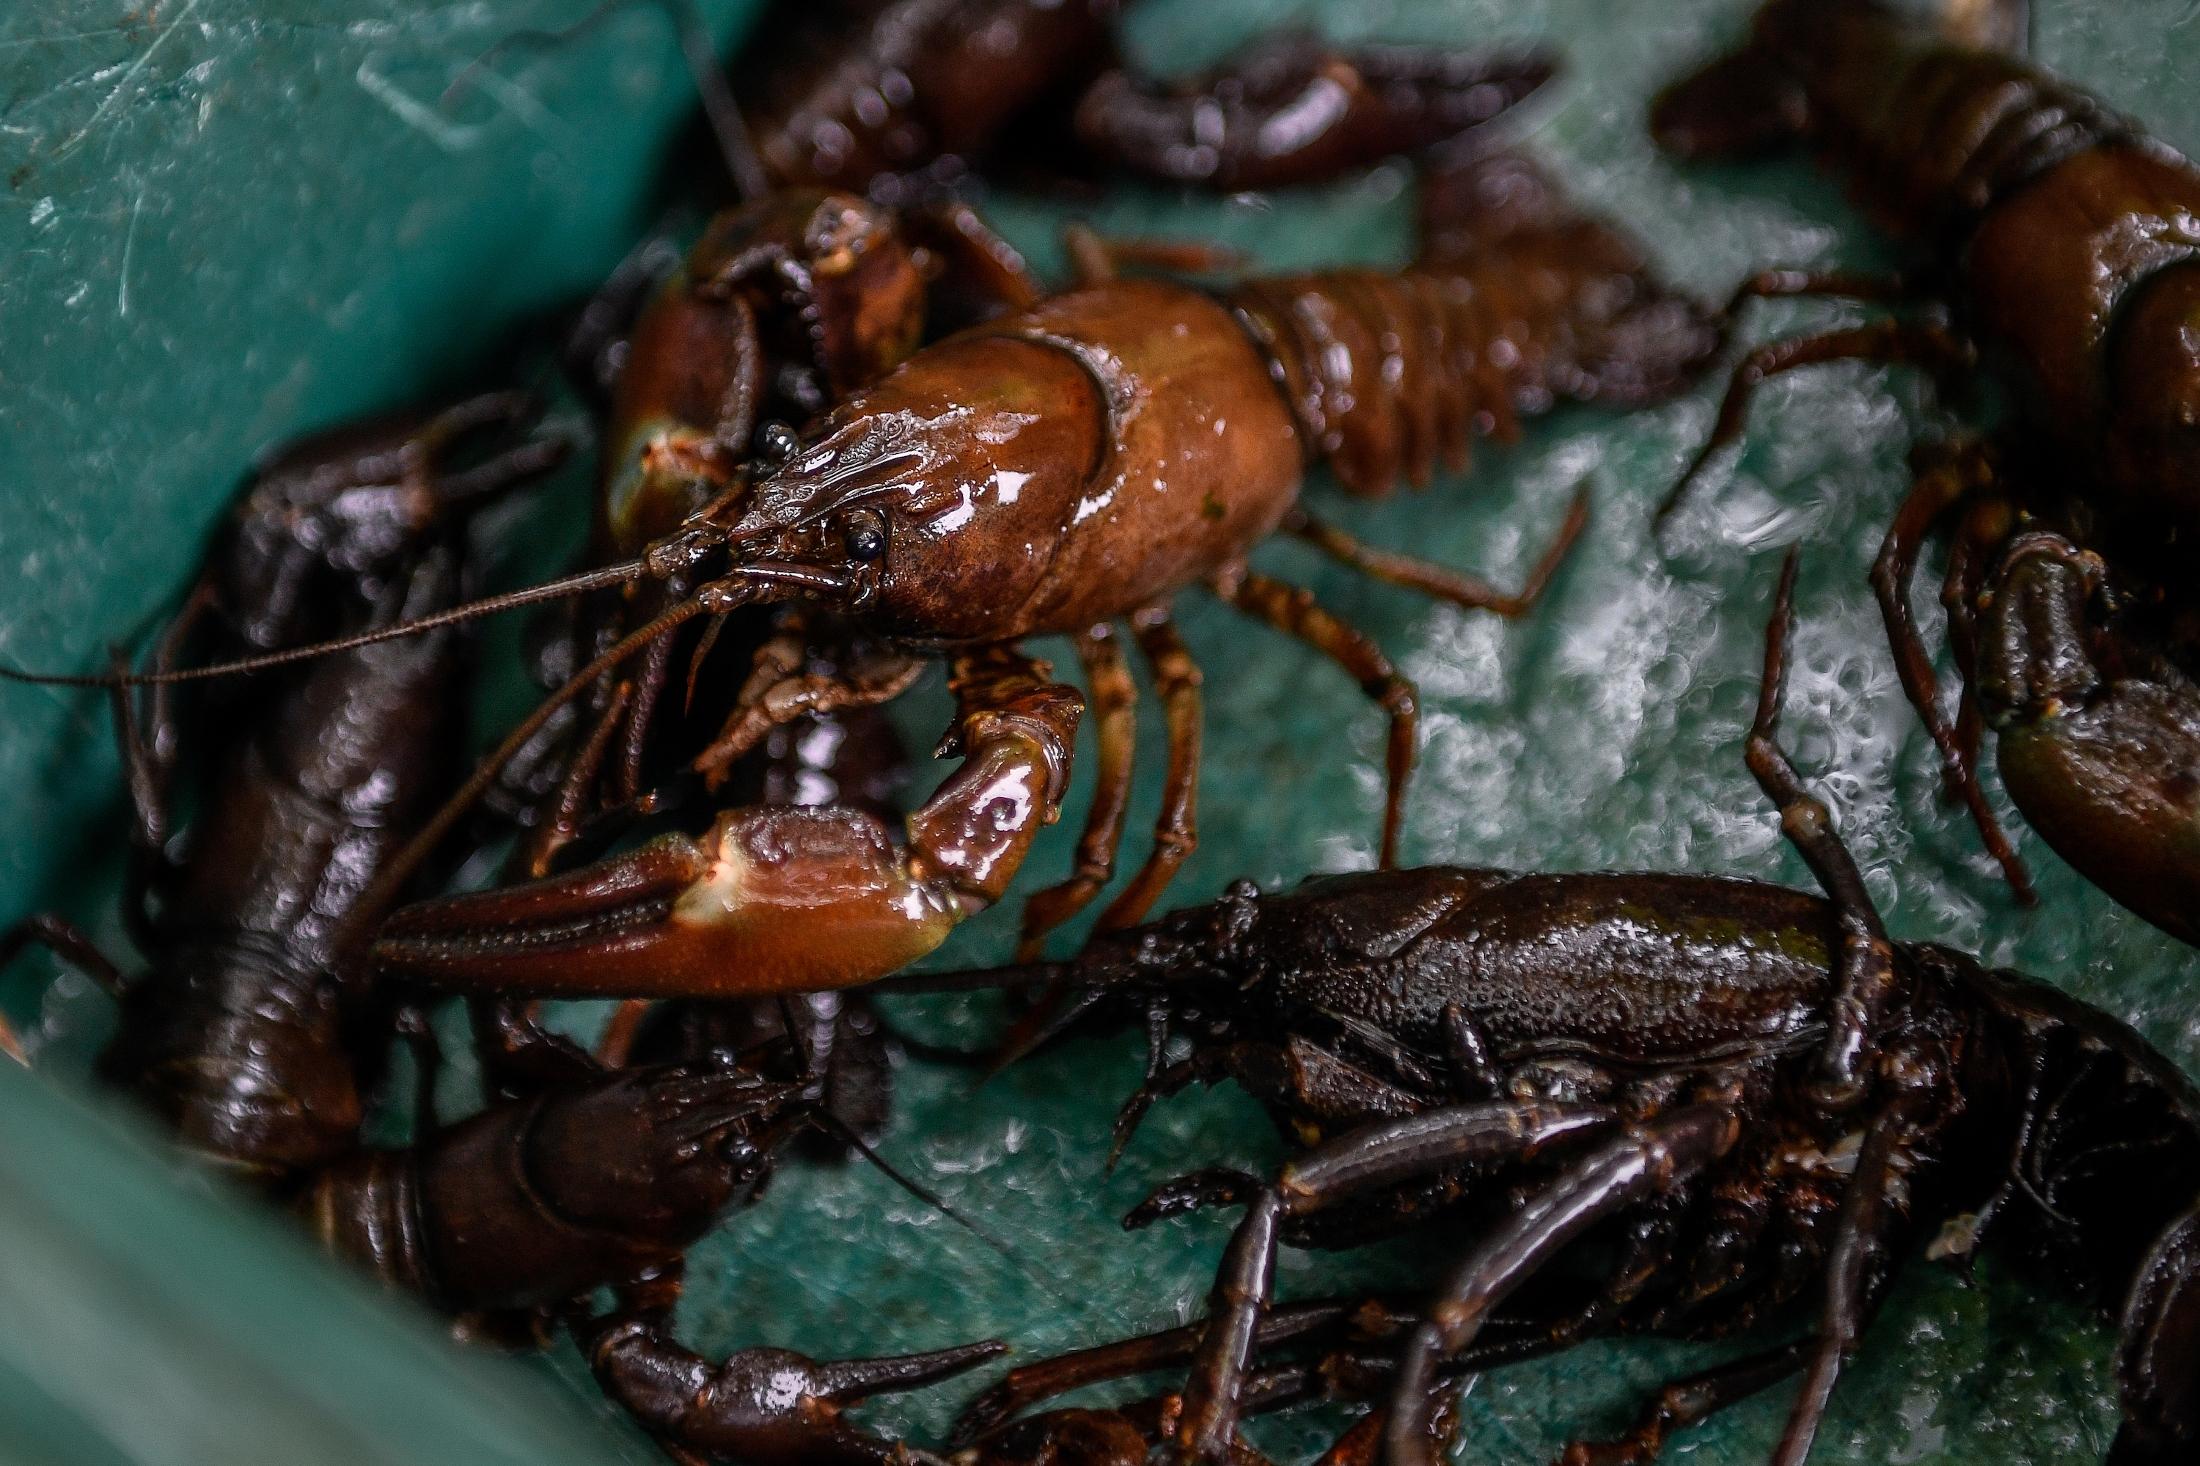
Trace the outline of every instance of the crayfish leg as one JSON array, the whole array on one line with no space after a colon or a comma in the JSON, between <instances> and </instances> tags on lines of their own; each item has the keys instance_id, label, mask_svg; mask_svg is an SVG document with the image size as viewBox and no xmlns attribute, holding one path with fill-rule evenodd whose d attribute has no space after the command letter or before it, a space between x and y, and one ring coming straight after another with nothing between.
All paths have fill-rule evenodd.
<instances>
[{"instance_id":1,"label":"crayfish leg","mask_svg":"<svg viewBox=\"0 0 2200 1466\"><path fill-rule=\"evenodd\" d=\"M1813 335L1769 342L1752 349L1733 370L1712 431L1658 507L1652 524L1660 529L1680 506L1716 455L1741 440L1756 392L1770 378L1809 367L1847 361L1921 367L1946 384L1966 377L1977 365L1976 347L1947 327L1936 322L1887 319Z\"/></svg>"},{"instance_id":2,"label":"crayfish leg","mask_svg":"<svg viewBox=\"0 0 2200 1466\"><path fill-rule=\"evenodd\" d=\"M1202 674L1165 609L1144 610L1133 621L1133 631L1148 665L1164 713L1168 752L1161 807L1154 828L1154 846L1137 873L1102 913L1097 930L1116 931L1139 923L1197 846L1197 799L1203 728Z\"/></svg>"},{"instance_id":3,"label":"crayfish leg","mask_svg":"<svg viewBox=\"0 0 2200 1466\"><path fill-rule=\"evenodd\" d=\"M1984 795L1977 778L1974 752L1939 707L1938 682L1911 609L1911 591L1922 543L1937 523L1973 499L1994 494L1995 476L1991 462L1978 444L1972 443L1946 452L1919 472L1913 487L1891 522L1870 575L1904 692L1941 754L1945 787L1965 804L1983 840L2022 905L2034 904L2037 898L2027 870Z\"/></svg>"},{"instance_id":4,"label":"crayfish leg","mask_svg":"<svg viewBox=\"0 0 2200 1466\"><path fill-rule=\"evenodd\" d=\"M1805 785L1778 739L1799 558L1792 549L1784 564L1765 638L1765 653L1758 708L1746 744L1746 761L1761 790L1778 810L1782 832L1810 868L1832 904L1836 931L1832 1022L1818 1062L1820 1098L1830 1106L1846 1108L1862 1099L1870 1057L1867 1051L1895 988L1893 946L1853 856L1845 845L1826 805Z\"/></svg>"},{"instance_id":5,"label":"crayfish leg","mask_svg":"<svg viewBox=\"0 0 2200 1466\"><path fill-rule=\"evenodd\" d=\"M1077 641L1093 717L1096 751L1094 790L1068 879L1031 895L1025 903L1015 962L1024 963L1038 959L1046 936L1083 910L1112 877L1121 844L1134 767L1138 696L1122 652L1120 635L1114 626L1104 623L1088 629Z\"/></svg>"},{"instance_id":6,"label":"crayfish leg","mask_svg":"<svg viewBox=\"0 0 2200 1466\"><path fill-rule=\"evenodd\" d=\"M128 983L118 966L102 951L92 937L74 923L54 913L41 913L21 920L0 934L0 970L7 968L27 946L43 946L57 958L97 984L112 997L120 1000Z\"/></svg>"},{"instance_id":7,"label":"crayfish leg","mask_svg":"<svg viewBox=\"0 0 2200 1466\"><path fill-rule=\"evenodd\" d=\"M1608 1126L1616 1116L1602 1107L1495 1102L1446 1107L1350 1131L1290 1162L1273 1184L1253 1183L1247 1196L1243 1184L1204 1174L1187 1179L1186 1188L1162 1203L1204 1204L1212 1198L1246 1202L1248 1207L1226 1250L1210 1294L1209 1317L1195 1354L1173 1443L1178 1461L1224 1463L1238 1424L1247 1377L1273 1286L1276 1254L1286 1222L1362 1193L1481 1157L1525 1157L1550 1144Z\"/></svg>"},{"instance_id":8,"label":"crayfish leg","mask_svg":"<svg viewBox=\"0 0 2200 1466\"><path fill-rule=\"evenodd\" d=\"M692 762L715 789L724 783L734 763L762 743L772 730L807 716L823 716L879 706L904 693L923 672L924 661L903 652L879 651L856 656L823 670L810 670L806 646L799 637L776 636L757 652L753 671L713 743Z\"/></svg>"},{"instance_id":9,"label":"crayfish leg","mask_svg":"<svg viewBox=\"0 0 2200 1466\"><path fill-rule=\"evenodd\" d=\"M1574 1441L1564 1450L1558 1466L1648 1466L1659 1458L1669 1437L1792 1376L1805 1365L1807 1341L1798 1341L1669 1382L1652 1397L1624 1438L1607 1442Z\"/></svg>"},{"instance_id":10,"label":"crayfish leg","mask_svg":"<svg viewBox=\"0 0 2200 1466\"><path fill-rule=\"evenodd\" d=\"M1405 793L1417 752L1418 694L1414 684L1396 670L1382 650L1369 638L1318 604L1309 592L1239 566L1211 582L1219 598L1330 658L1384 709L1390 721L1386 763L1387 785L1378 863L1385 869L1395 868L1403 817Z\"/></svg>"},{"instance_id":11,"label":"crayfish leg","mask_svg":"<svg viewBox=\"0 0 2200 1466\"><path fill-rule=\"evenodd\" d=\"M1005 312L1028 309L1051 293L1030 267L1023 255L966 203L946 199L905 208L900 215L903 234L921 251L920 260L928 275L926 340L934 339Z\"/></svg>"},{"instance_id":12,"label":"crayfish leg","mask_svg":"<svg viewBox=\"0 0 2200 1466\"><path fill-rule=\"evenodd\" d=\"M1089 1386L1149 1373L1187 1362L1203 1334L1204 1323L1196 1323L1085 1348L1013 1369L966 1405L948 1434L950 1446L968 1445L999 1430L1015 1415L1034 1404ZM1260 1321L1255 1344L1264 1349L1349 1328L1363 1301L1342 1297L1271 1309Z\"/></svg>"},{"instance_id":13,"label":"crayfish leg","mask_svg":"<svg viewBox=\"0 0 2200 1466\"><path fill-rule=\"evenodd\" d=\"M1487 610L1510 620L1530 615L1589 524L1590 496L1585 483L1576 491L1560 529L1541 553L1519 592L1507 592L1479 578L1438 563L1368 545L1298 508L1284 522L1283 531L1303 540L1330 557L1378 581L1415 591L1464 610Z\"/></svg>"},{"instance_id":14,"label":"crayfish leg","mask_svg":"<svg viewBox=\"0 0 2200 1466\"><path fill-rule=\"evenodd\" d=\"M1398 1466L1434 1466L1437 1454L1429 1426L1431 1392L1441 1362L1472 1344L1492 1311L1548 1258L1598 1221L1649 1196L1670 1192L1731 1151L1740 1137L1740 1119L1729 1106L1697 1103L1634 1126L1593 1150L1520 1208L1472 1250L1445 1285L1401 1356L1390 1409L1387 1458Z\"/></svg>"}]
</instances>

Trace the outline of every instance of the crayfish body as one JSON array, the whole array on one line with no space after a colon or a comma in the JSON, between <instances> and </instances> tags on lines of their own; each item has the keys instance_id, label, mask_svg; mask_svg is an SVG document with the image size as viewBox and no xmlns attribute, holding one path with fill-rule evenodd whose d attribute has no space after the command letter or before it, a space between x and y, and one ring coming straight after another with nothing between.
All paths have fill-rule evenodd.
<instances>
[{"instance_id":1,"label":"crayfish body","mask_svg":"<svg viewBox=\"0 0 2200 1466\"><path fill-rule=\"evenodd\" d=\"M1963 441L1923 454L1912 491L1890 526L1872 576L1905 692L1935 742L1949 794L1963 800L2020 900L2033 899L2028 872L1981 793L1975 770L1983 728L1999 733L1998 758L2009 794L2050 846L2117 900L2174 935L2200 942L2200 668L2190 556L2200 528L2200 262L2191 222L2200 209L2200 169L2098 100L2020 58L2022 4L1951 6L1935 21L1871 0L1771 0L1742 48L1665 92L1652 123L1666 149L1685 157L1746 156L1802 140L1821 150L1883 223L1920 246L1925 272L1916 283L1769 270L1740 293L1941 301L1955 321L1892 319L1756 348L1737 370L1711 439L1665 505L1669 511L1715 450L1739 437L1752 391L1771 374L1853 358L1916 365L1954 382L1991 367L2013 390L2017 420L1990 443ZM1955 526L1942 595L1963 690L1956 717L1947 714L1909 602L1922 542L1942 523Z\"/></svg>"},{"instance_id":2,"label":"crayfish body","mask_svg":"<svg viewBox=\"0 0 2200 1466\"><path fill-rule=\"evenodd\" d=\"M1906 1256L1932 1241L1943 1253L1996 1244L2039 1264L2120 1321L2124 1424L2110 1459L2120 1465L2190 1460L2200 1435L2200 1089L2125 1025L2048 987L1945 948L1888 939L1822 804L1805 790L1775 739L1792 561L1767 653L1767 684L1749 761L1829 896L1702 874L1533 874L1449 866L1322 877L1272 896L1241 885L1219 902L1096 939L1074 960L912 982L1049 988L1057 1002L1026 1043L1102 1018L1149 1034L1149 1074L1118 1120L1119 1147L1152 1101L1196 1081L1233 1080L1268 1108L1294 1155L1273 1179L1217 1168L1168 1182L1129 1216L1131 1227L1217 1203L1246 1208L1217 1276L1168 1445L1172 1460L1232 1461L1239 1418L1261 1390L1277 1246L1349 1247L1417 1228L1457 1240L1455 1257L1374 1368L1385 1460L1415 1466L1439 1459L1432 1419L1450 1370L1551 1351L1611 1332L1721 1338L1803 1313L1816 1319L1791 1341L1677 1384L1661 1394L1625 1442L1572 1447L1567 1466L1651 1460L1671 1431L1789 1378L1804 1379L1775 1460L1801 1466L1834 1385ZM1851 1092L1829 1093L1826 1052L1859 1011L1868 1013ZM1102 1349L1088 1363L1028 1366L1055 1391L1127 1371Z\"/></svg>"},{"instance_id":3,"label":"crayfish body","mask_svg":"<svg viewBox=\"0 0 2200 1466\"><path fill-rule=\"evenodd\" d=\"M1167 615L1173 597L1198 584L1337 661L1390 715L1382 858L1394 857L1417 714L1413 689L1371 642L1296 589L1249 569L1245 556L1281 528L1372 574L1466 606L1523 615L1586 519L1581 501L1525 594L1511 595L1452 571L1363 546L1309 517L1298 502L1308 468L1324 462L1363 494L1464 464L1469 442L1565 398L1634 403L1675 391L1717 344L1715 323L1654 281L1624 239L1573 210L1527 165L1502 157L1458 165L1425 193L1422 261L1396 277L1349 271L1249 283L1219 294L1159 281L1105 280L991 319L918 351L642 552L643 587L684 586L660 615L570 683L576 689L685 624L756 604L788 603L859 630L879 644L876 659L836 684L762 668L693 768L715 784L778 720L897 696L927 656L945 654L959 711L943 747L964 765L907 818L903 842L872 816L846 809L732 808L700 837L682 834L544 881L407 908L386 925L374 957L387 972L458 990L613 996L723 996L867 982L931 950L965 916L1002 898L1039 828L1057 817L1084 698L1020 648L1029 636L1071 633L1109 712L1103 719L1105 774L1076 879L1026 924L1030 943L1093 897L1112 865L1128 775L1127 686L1117 628L1125 623L1153 666L1169 718L1171 774L1154 854L1101 920L1118 927L1142 917L1192 847L1200 677Z\"/></svg>"}]
</instances>

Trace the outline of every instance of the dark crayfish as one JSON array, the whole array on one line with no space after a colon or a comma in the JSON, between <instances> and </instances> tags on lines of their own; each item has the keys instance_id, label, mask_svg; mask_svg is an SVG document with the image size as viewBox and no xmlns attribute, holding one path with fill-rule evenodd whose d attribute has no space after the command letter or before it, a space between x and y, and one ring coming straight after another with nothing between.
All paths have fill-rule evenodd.
<instances>
[{"instance_id":1,"label":"dark crayfish","mask_svg":"<svg viewBox=\"0 0 2200 1466\"><path fill-rule=\"evenodd\" d=\"M1226 1461L1264 1326L1278 1243L1340 1247L1432 1222L1461 1235L1460 1256L1395 1354L1384 1450L1392 1463L1434 1462L1430 1412L1446 1361L1477 1345L1534 1353L1602 1332L1652 1332L1711 1338L1808 1309L1818 1321L1803 1337L1665 1390L1624 1443L1571 1448L1569 1466L1648 1461L1670 1432L1794 1375L1804 1379L1775 1460L1799 1466L1832 1390L1907 1252L1928 1237L1961 1251L1983 1239L2020 1250L2121 1317L2124 1422L2110 1459L2118 1464L2188 1462L2200 1448L2200 1090L2123 1024L2050 988L1943 948L1890 940L1823 805L1808 792L1776 741L1793 559L1767 640L1766 677L1747 760L1830 899L1759 882L1690 875L1536 875L1448 867L1319 878L1275 897L1241 886L1220 902L1099 939L1077 960L962 978L1017 985L1048 977L1080 1008L1142 1019L1153 1036L1151 1074L1124 1114L1197 1079L1233 1078L1264 1103L1299 1151L1274 1180L1218 1169L1169 1182L1132 1215L1132 1225L1218 1202L1247 1208L1223 1261L1171 1444L1177 1460ZM1878 990L1865 1092L1845 1111L1817 1098L1818 1055L1859 990ZM1167 1063L1171 1034L1190 1039L1190 1057ZM1484 1332L1501 1305L1525 1310L1521 1317Z\"/></svg>"},{"instance_id":2,"label":"dark crayfish","mask_svg":"<svg viewBox=\"0 0 2200 1466\"><path fill-rule=\"evenodd\" d=\"M1469 441L1563 398L1636 403L1674 390L1716 344L1705 314L1657 285L1624 240L1573 211L1525 163L1498 157L1458 166L1427 187L1422 261L1404 272L1345 271L1249 282L1219 295L1159 282L1098 282L927 346L645 551L629 575L696 586L596 658L506 741L517 748L565 701L691 619L782 601L844 617L889 652L870 675L815 689L800 674L754 679L720 736L693 764L714 780L782 714L890 697L925 655L946 652L959 713L944 750L966 761L909 819L903 847L872 817L843 809L736 808L699 840L680 835L544 882L411 906L383 928L373 954L383 971L455 989L636 995L725 995L862 983L929 951L963 915L1000 899L1040 826L1056 816L1083 698L1019 648L1030 635L1077 634L1102 710L1102 781L1075 878L1031 914L1032 940L1091 898L1108 876L1127 786L1131 725L1116 627L1126 621L1155 668L1171 731L1170 778L1154 856L1102 919L1115 926L1140 918L1192 845L1200 680L1168 614L1173 596L1196 583L1330 656L1385 706L1392 720L1382 858L1394 855L1416 719L1413 689L1372 643L1293 588L1247 568L1244 555L1279 527L1374 575L1462 605L1521 615L1586 517L1582 500L1525 595L1510 595L1444 568L1365 547L1312 519L1297 502L1308 465L1327 462L1350 490L1369 494L1465 460ZM457 800L415 845L430 847L464 800ZM466 793L494 778L499 752Z\"/></svg>"},{"instance_id":3,"label":"dark crayfish","mask_svg":"<svg viewBox=\"0 0 2200 1466\"><path fill-rule=\"evenodd\" d=\"M757 62L738 73L736 90L757 100L746 112L767 177L772 183L823 185L868 192L884 201L910 202L962 179L973 165L1005 151L1060 169L1065 153L1160 178L1232 190L1268 188L1315 181L1450 140L1501 114L1549 78L1551 63L1535 53L1482 55L1398 46L1340 48L1296 32L1267 38L1216 70L1176 84L1158 85L1114 65L1114 32L1122 0L842 0L829 4L786 5L788 42L756 51Z\"/></svg>"},{"instance_id":4,"label":"dark crayfish","mask_svg":"<svg viewBox=\"0 0 2200 1466\"><path fill-rule=\"evenodd\" d=\"M1971 26L1936 29L1873 0L1771 0L1742 49L1666 93L1653 116L1660 142L1681 156L1730 156L1806 139L1849 174L1878 217L1925 248L1931 293L1955 309L1958 330L1932 320L1890 320L1757 348L1739 368L1704 457L1739 435L1752 389L1772 374L1837 359L1909 362L1958 378L1989 362L2015 389L2016 423L1996 450L1966 444L1931 456L1889 530L1873 577L1906 693L1937 744L1949 790L1963 798L2014 887L2029 900L2026 872L1979 792L1974 769L1982 719L2000 731L1999 762L2010 796L2054 849L2129 908L2190 942L2200 936L2200 689L2193 684L2196 603L2189 563L2200 516L2200 170L2101 103L1990 44L2019 38L2023 7L1999 1L1949 8ZM1921 541L1948 519L1959 523L1943 592L1965 696L1954 720L1945 715L1909 602ZM1902 299L1925 293L1901 284L1773 270L1743 294L1839 294Z\"/></svg>"},{"instance_id":5,"label":"dark crayfish","mask_svg":"<svg viewBox=\"0 0 2200 1466\"><path fill-rule=\"evenodd\" d=\"M906 1448L866 1433L841 1418L842 1406L873 1394L914 1387L960 1371L1002 1352L991 1342L902 1357L818 1363L784 1349L747 1348L714 1365L679 1345L669 1334L688 1246L759 1189L785 1136L810 1122L820 1095L814 1086L774 1082L722 1053L687 1063L643 1066L497 1105L402 1150L364 1151L317 1174L294 1206L328 1247L391 1283L501 1332L564 1321L572 1327L605 1390L683 1462L721 1456L748 1462L896 1463L910 1459ZM615 1308L597 1314L590 1300L604 1286L614 1290Z\"/></svg>"},{"instance_id":6,"label":"dark crayfish","mask_svg":"<svg viewBox=\"0 0 2200 1466\"><path fill-rule=\"evenodd\" d=\"M116 1034L98 1062L102 1075L146 1102L193 1149L226 1166L274 1181L350 1150L360 1121L359 1068L376 1046L374 996L343 965L343 925L373 915L359 905L383 859L451 787L463 658L457 633L444 628L415 639L354 648L255 688L244 735L213 748L193 766L195 819L172 856L168 824L175 770L190 734L165 688L155 690L146 727L125 693L115 703L135 821L125 919L153 970L130 979L82 931L56 915L32 917L0 937L0 964L36 941L105 984L121 1003ZM158 656L163 667L197 637L232 647L291 641L303 634L377 628L444 609L460 600L465 514L493 494L555 465L565 445L540 439L460 469L449 460L477 429L512 425L531 409L523 398L505 394L474 399L436 415L395 416L305 441L269 463L238 503Z\"/></svg>"}]
</instances>

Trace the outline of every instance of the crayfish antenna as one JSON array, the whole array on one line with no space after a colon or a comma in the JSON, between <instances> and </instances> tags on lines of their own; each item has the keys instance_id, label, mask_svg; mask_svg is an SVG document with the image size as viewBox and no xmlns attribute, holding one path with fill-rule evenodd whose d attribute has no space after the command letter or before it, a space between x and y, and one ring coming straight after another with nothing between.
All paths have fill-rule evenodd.
<instances>
[{"instance_id":1,"label":"crayfish antenna","mask_svg":"<svg viewBox=\"0 0 2200 1466\"><path fill-rule=\"evenodd\" d=\"M599 678L710 607L698 598L681 601L598 655L537 704L533 711L509 732L419 830L388 859L360 895L350 919L336 933L338 950L361 951L373 931L432 852L491 786L500 773L559 709L583 695Z\"/></svg>"},{"instance_id":2,"label":"crayfish antenna","mask_svg":"<svg viewBox=\"0 0 2200 1466\"><path fill-rule=\"evenodd\" d=\"M1015 1064L1046 1047L1073 1028L1107 997L1106 991L1095 987L1073 988L1059 978L1045 988L1031 1006L1013 1022L989 1062L980 1083L988 1081Z\"/></svg>"},{"instance_id":3,"label":"crayfish antenna","mask_svg":"<svg viewBox=\"0 0 2200 1466\"><path fill-rule=\"evenodd\" d=\"M879 1170L901 1189L957 1224L1006 1261L1024 1278L1062 1304L1071 1302L1050 1279L1032 1266L1021 1253L937 1194L887 1161L843 1120L820 1109L811 1116L815 1122ZM957 1352L941 1351L941 1357Z\"/></svg>"},{"instance_id":4,"label":"crayfish antenna","mask_svg":"<svg viewBox=\"0 0 2200 1466\"><path fill-rule=\"evenodd\" d=\"M1135 972L1138 965L1095 959L1091 953L1074 960L1007 964L1001 967L918 974L886 980L873 986L872 992L889 994L1015 990L1037 991L1037 998L1012 1023L986 1061L981 1084L1063 1036Z\"/></svg>"},{"instance_id":5,"label":"crayfish antenna","mask_svg":"<svg viewBox=\"0 0 2200 1466\"><path fill-rule=\"evenodd\" d=\"M917 994L994 991L1015 988L1046 987L1067 981L1074 964L1063 962L1044 961L1000 966L898 975L873 984L869 990L875 994Z\"/></svg>"},{"instance_id":6,"label":"crayfish antenna","mask_svg":"<svg viewBox=\"0 0 2200 1466\"><path fill-rule=\"evenodd\" d=\"M195 667L138 673L72 674L36 673L0 664L0 680L28 685L118 689L168 685L252 674L388 641L401 639L511 610L627 584L646 576L649 566L642 560L630 560L514 591L475 600L442 611L346 637Z\"/></svg>"},{"instance_id":7,"label":"crayfish antenna","mask_svg":"<svg viewBox=\"0 0 2200 1466\"><path fill-rule=\"evenodd\" d=\"M893 1165L842 1119L821 1108L808 1115L811 1122L854 1151L906 1193L960 1226L1004 1258L1017 1262L1018 1256L1010 1246L931 1189Z\"/></svg>"}]
</instances>

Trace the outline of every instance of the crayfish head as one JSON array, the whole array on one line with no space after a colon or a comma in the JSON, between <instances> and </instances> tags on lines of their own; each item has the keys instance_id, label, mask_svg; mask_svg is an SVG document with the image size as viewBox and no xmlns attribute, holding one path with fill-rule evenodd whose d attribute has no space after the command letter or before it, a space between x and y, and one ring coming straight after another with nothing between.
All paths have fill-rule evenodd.
<instances>
[{"instance_id":1,"label":"crayfish head","mask_svg":"<svg viewBox=\"0 0 2200 1466\"><path fill-rule=\"evenodd\" d=\"M679 1246L701 1232L722 1209L761 1180L770 1157L754 1143L757 1132L806 1095L801 1087L765 1078L723 1054L687 1063L651 1066L621 1072L603 1082L555 1096L543 1104L528 1141L531 1183L552 1199L560 1216L598 1223L621 1234Z\"/></svg>"},{"instance_id":2,"label":"crayfish head","mask_svg":"<svg viewBox=\"0 0 2200 1466\"><path fill-rule=\"evenodd\" d=\"M1004 1061L1039 1049L1099 1012L1117 1016L1200 1010L1212 1019L1228 1013L1245 987L1249 965L1240 960L1239 944L1258 917L1258 890L1249 882L1239 881L1215 903L1185 909L1140 926L1095 935L1076 957L1066 962L1033 964L1031 969L1047 996L1027 1011L1003 1048Z\"/></svg>"},{"instance_id":3,"label":"crayfish head","mask_svg":"<svg viewBox=\"0 0 2200 1466\"><path fill-rule=\"evenodd\" d=\"M1004 641L1049 628L1050 596L1061 594L1076 524L1105 507L1086 501L1107 418L1092 379L1066 351L980 334L955 337L921 351L874 386L856 394L765 466L752 493L721 511L734 573L768 564L783 580L799 570L835 580L842 589L818 597L860 614L880 634L931 645Z\"/></svg>"},{"instance_id":4,"label":"crayfish head","mask_svg":"<svg viewBox=\"0 0 2200 1466\"><path fill-rule=\"evenodd\" d=\"M444 445L430 438L427 418L404 412L304 438L282 448L259 463L252 486L232 509L223 544L207 561L219 604L249 644L270 649L331 632L324 605L342 599L331 588L354 588L370 600L421 548L443 519L443 506L436 490Z\"/></svg>"},{"instance_id":5,"label":"crayfish head","mask_svg":"<svg viewBox=\"0 0 2200 1466\"><path fill-rule=\"evenodd\" d=\"M853 610L887 573L897 529L926 466L925 425L898 414L845 417L836 413L807 445L789 435L743 504L715 506L696 520L723 523L731 570L770 573L811 572L819 582L816 598Z\"/></svg>"}]
</instances>

